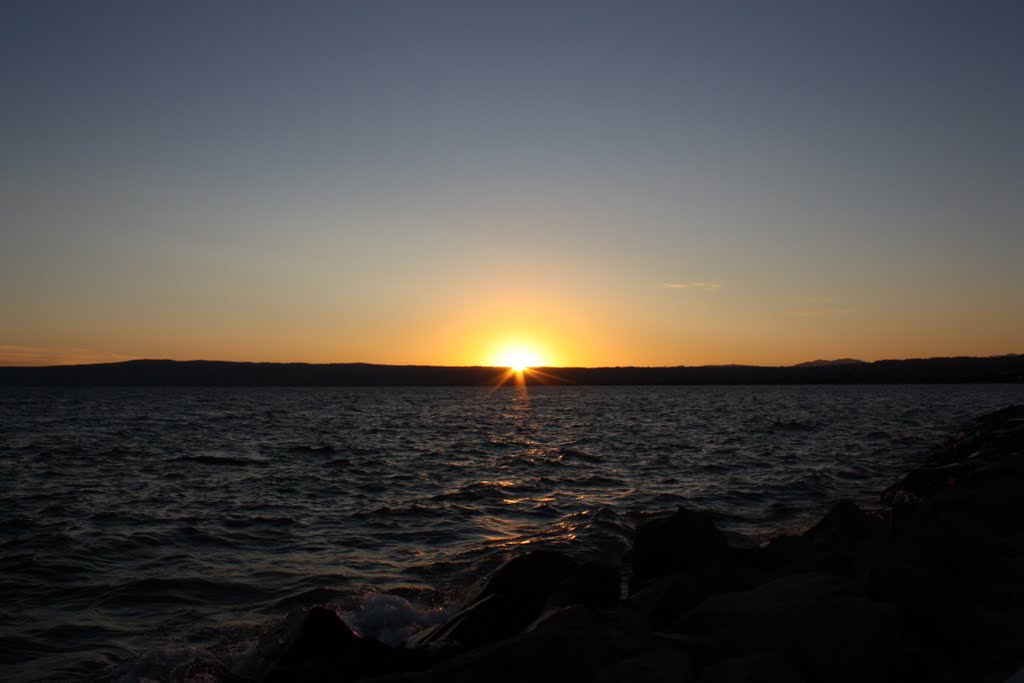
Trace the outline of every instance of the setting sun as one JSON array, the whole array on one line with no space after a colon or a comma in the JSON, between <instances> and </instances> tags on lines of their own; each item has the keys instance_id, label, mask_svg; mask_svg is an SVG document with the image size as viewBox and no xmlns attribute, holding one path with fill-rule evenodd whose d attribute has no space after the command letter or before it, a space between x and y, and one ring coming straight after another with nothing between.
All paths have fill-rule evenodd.
<instances>
[{"instance_id":1,"label":"setting sun","mask_svg":"<svg viewBox=\"0 0 1024 683\"><path fill-rule=\"evenodd\" d=\"M540 354L534 349L528 346L522 345L507 346L495 356L494 365L500 367L507 367L518 373L521 373L529 368L543 365L544 362Z\"/></svg>"}]
</instances>

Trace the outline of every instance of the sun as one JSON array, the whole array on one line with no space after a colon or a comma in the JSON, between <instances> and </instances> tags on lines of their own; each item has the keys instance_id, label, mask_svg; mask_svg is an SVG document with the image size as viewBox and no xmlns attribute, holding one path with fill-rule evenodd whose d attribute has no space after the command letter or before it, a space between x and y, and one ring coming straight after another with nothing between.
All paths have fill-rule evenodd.
<instances>
[{"instance_id":1,"label":"sun","mask_svg":"<svg viewBox=\"0 0 1024 683\"><path fill-rule=\"evenodd\" d=\"M506 367L517 373L522 373L533 367L543 366L544 362L540 353L531 347L517 344L508 346L502 349L494 358L494 365L498 367Z\"/></svg>"}]
</instances>

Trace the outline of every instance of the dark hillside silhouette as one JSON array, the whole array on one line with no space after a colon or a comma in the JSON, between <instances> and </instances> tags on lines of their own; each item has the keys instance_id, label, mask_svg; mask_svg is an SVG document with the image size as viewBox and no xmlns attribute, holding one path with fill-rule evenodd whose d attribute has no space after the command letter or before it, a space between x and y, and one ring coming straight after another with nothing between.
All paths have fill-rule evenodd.
<instances>
[{"instance_id":1,"label":"dark hillside silhouette","mask_svg":"<svg viewBox=\"0 0 1024 683\"><path fill-rule=\"evenodd\" d=\"M258 363L205 361L138 360L118 363L68 366L27 367L0 367L0 385L13 386L163 386L495 386L507 372L504 368L481 367L395 366L358 363L344 364ZM983 358L963 357L840 363L818 362L785 367L744 366L565 368L542 368L526 372L527 384L606 385L669 385L744 384L939 383L1024 382L1024 354Z\"/></svg>"}]
</instances>

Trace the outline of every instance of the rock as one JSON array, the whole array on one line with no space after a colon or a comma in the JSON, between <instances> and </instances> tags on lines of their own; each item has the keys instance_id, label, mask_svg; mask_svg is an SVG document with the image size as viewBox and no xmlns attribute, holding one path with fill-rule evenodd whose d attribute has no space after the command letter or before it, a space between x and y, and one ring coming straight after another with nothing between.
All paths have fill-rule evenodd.
<instances>
[{"instance_id":1,"label":"rock","mask_svg":"<svg viewBox=\"0 0 1024 683\"><path fill-rule=\"evenodd\" d=\"M536 551L510 559L497 569L469 593L467 604L458 612L441 623L417 633L406 642L407 647L435 647L445 642L452 642L471 648L506 638L520 631L538 617L555 587L564 582L577 567L577 563L563 554L551 551Z\"/></svg>"},{"instance_id":2,"label":"rock","mask_svg":"<svg viewBox=\"0 0 1024 683\"><path fill-rule=\"evenodd\" d=\"M415 653L404 652L367 638L361 638L350 629L334 610L323 607L314 607L293 614L280 625L265 636L257 646L256 661L245 676L268 682L287 681L321 681L354 680L370 673L381 673L414 667L421 658Z\"/></svg>"},{"instance_id":3,"label":"rock","mask_svg":"<svg viewBox=\"0 0 1024 683\"><path fill-rule=\"evenodd\" d=\"M734 531L721 531L728 547L732 551L737 551L741 554L751 551L757 550L760 546L759 542L753 538L744 534Z\"/></svg>"},{"instance_id":4,"label":"rock","mask_svg":"<svg viewBox=\"0 0 1024 683\"><path fill-rule=\"evenodd\" d=\"M901 542L915 551L917 557L936 571L958 580L985 577L1000 561L998 537L985 516L987 505L996 504L959 488L930 498L922 502L910 520L900 526Z\"/></svg>"},{"instance_id":5,"label":"rock","mask_svg":"<svg viewBox=\"0 0 1024 683\"><path fill-rule=\"evenodd\" d=\"M820 561L822 556L811 539L805 536L791 536L786 535L775 537L763 548L751 556L749 562L757 567L776 574L782 572L804 572L812 570Z\"/></svg>"},{"instance_id":6,"label":"rock","mask_svg":"<svg viewBox=\"0 0 1024 683\"><path fill-rule=\"evenodd\" d=\"M914 501L937 493L956 484L958 480L970 470L971 466L965 463L957 462L943 465L919 467L906 475L901 481L885 490L880 497L881 502L888 505L898 504L902 502Z\"/></svg>"},{"instance_id":7,"label":"rock","mask_svg":"<svg viewBox=\"0 0 1024 683\"><path fill-rule=\"evenodd\" d=\"M655 629L665 628L676 621L684 614L708 597L710 593L705 581L694 573L674 572L668 575L653 580L623 602L625 607L632 609L649 621Z\"/></svg>"},{"instance_id":8,"label":"rock","mask_svg":"<svg viewBox=\"0 0 1024 683\"><path fill-rule=\"evenodd\" d=\"M810 680L853 681L883 679L891 656L891 649L898 633L897 610L891 605L875 602L848 594L844 583L835 577L813 573L788 577L770 582L753 590L716 595L702 603L675 624L673 630L684 633L721 638L726 655L741 656L774 651L783 655L801 675Z\"/></svg>"},{"instance_id":9,"label":"rock","mask_svg":"<svg viewBox=\"0 0 1024 683\"><path fill-rule=\"evenodd\" d=\"M652 635L650 625L633 611L624 608L598 609L576 605L554 609L543 614L525 630L529 631L554 630L567 632L603 628L630 634L646 642Z\"/></svg>"},{"instance_id":10,"label":"rock","mask_svg":"<svg viewBox=\"0 0 1024 683\"><path fill-rule=\"evenodd\" d=\"M879 520L869 517L852 501L840 501L819 522L802 534L816 545L834 549L852 549L883 528Z\"/></svg>"},{"instance_id":11,"label":"rock","mask_svg":"<svg viewBox=\"0 0 1024 683\"><path fill-rule=\"evenodd\" d=\"M708 637L658 631L651 634L650 647L658 648L663 647L686 652L696 670L713 662L720 661L724 657L723 642L719 637Z\"/></svg>"},{"instance_id":12,"label":"rock","mask_svg":"<svg viewBox=\"0 0 1024 683\"><path fill-rule=\"evenodd\" d=\"M524 630L531 631L550 629L561 630L576 630L593 627L603 622L600 615L594 608L578 605L558 607L548 610L543 613Z\"/></svg>"},{"instance_id":13,"label":"rock","mask_svg":"<svg viewBox=\"0 0 1024 683\"><path fill-rule=\"evenodd\" d=\"M597 683L687 683L693 679L692 665L688 656L679 650L663 648L647 650L637 655L622 660L602 672L596 679Z\"/></svg>"},{"instance_id":14,"label":"rock","mask_svg":"<svg viewBox=\"0 0 1024 683\"><path fill-rule=\"evenodd\" d=\"M1024 458L1006 458L995 462L979 464L971 473L964 487L980 504L979 511L994 531L1001 536L1011 536L1024 531ZM1019 450L1024 454L1024 442Z\"/></svg>"},{"instance_id":15,"label":"rock","mask_svg":"<svg viewBox=\"0 0 1024 683\"><path fill-rule=\"evenodd\" d=\"M462 654L444 662L430 671L429 675L417 680L450 683L519 683L525 681L590 682L603 672L611 669L621 661L639 655L650 638L650 632L621 610L598 611L577 606L560 609L524 633Z\"/></svg>"},{"instance_id":16,"label":"rock","mask_svg":"<svg viewBox=\"0 0 1024 683\"><path fill-rule=\"evenodd\" d=\"M335 611L322 607L314 607L295 612L260 640L257 649L257 655L262 662L265 670L260 677L269 681L286 679L289 674L296 673L307 675L323 672L333 667L342 665L345 652L353 647L358 637L341 619Z\"/></svg>"},{"instance_id":17,"label":"rock","mask_svg":"<svg viewBox=\"0 0 1024 683\"><path fill-rule=\"evenodd\" d=\"M713 573L727 561L728 549L726 540L707 513L680 508L669 517L651 520L639 526L636 531L633 550L633 577L640 582L673 572L695 571L701 573Z\"/></svg>"},{"instance_id":18,"label":"rock","mask_svg":"<svg viewBox=\"0 0 1024 683\"><path fill-rule=\"evenodd\" d=\"M523 629L536 615L532 609L507 596L498 594L490 594L467 606L441 623L415 634L406 643L406 647L424 647L438 645L444 643L452 643L470 648L493 642L513 635Z\"/></svg>"},{"instance_id":19,"label":"rock","mask_svg":"<svg viewBox=\"0 0 1024 683\"><path fill-rule=\"evenodd\" d=\"M597 608L604 607L612 607L618 604L621 593L621 577L618 567L604 562L587 562L574 569L561 583L553 588L544 609L570 605L584 605Z\"/></svg>"},{"instance_id":20,"label":"rock","mask_svg":"<svg viewBox=\"0 0 1024 683\"><path fill-rule=\"evenodd\" d=\"M773 652L723 660L707 667L700 672L697 683L803 683L803 679L796 674L781 655Z\"/></svg>"},{"instance_id":21,"label":"rock","mask_svg":"<svg viewBox=\"0 0 1024 683\"><path fill-rule=\"evenodd\" d=\"M535 612L539 612L551 594L554 588L567 579L578 566L575 561L563 554L554 551L540 550L517 556L507 561L492 573L476 590L471 592L473 602L492 594L500 594L529 605Z\"/></svg>"}]
</instances>

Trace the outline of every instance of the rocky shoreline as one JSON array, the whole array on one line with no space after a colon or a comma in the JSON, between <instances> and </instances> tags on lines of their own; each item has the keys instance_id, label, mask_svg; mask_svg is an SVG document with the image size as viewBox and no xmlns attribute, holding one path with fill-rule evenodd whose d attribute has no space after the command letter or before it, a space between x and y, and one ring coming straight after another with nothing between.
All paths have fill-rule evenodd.
<instances>
[{"instance_id":1,"label":"rocky shoreline","mask_svg":"<svg viewBox=\"0 0 1024 683\"><path fill-rule=\"evenodd\" d=\"M294 614L262 639L244 671L205 672L209 678L231 681L367 681L382 682L499 681L694 681L698 683L852 681L1005 681L1024 665L1024 406L1014 406L979 418L883 494L870 510L842 501L803 534L778 536L762 547L724 535L704 512L682 509L638 526L632 550L619 566L579 562L553 551L535 551L511 559L467 592L461 609L441 623L415 634L401 647L391 647L354 633L334 610L319 606Z\"/></svg>"}]
</instances>

